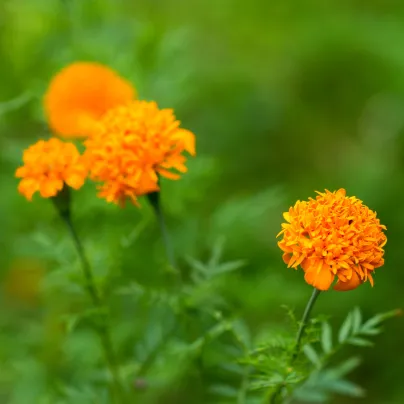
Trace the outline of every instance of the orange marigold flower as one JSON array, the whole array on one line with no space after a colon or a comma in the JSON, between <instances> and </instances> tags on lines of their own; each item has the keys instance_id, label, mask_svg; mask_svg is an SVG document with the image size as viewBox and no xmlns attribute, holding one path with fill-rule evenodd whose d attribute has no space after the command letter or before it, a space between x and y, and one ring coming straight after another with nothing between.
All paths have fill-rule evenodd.
<instances>
[{"instance_id":1,"label":"orange marigold flower","mask_svg":"<svg viewBox=\"0 0 404 404\"><path fill-rule=\"evenodd\" d=\"M90 169L90 176L93 180L103 183L100 187L100 196L111 202L123 204L128 197L133 203L137 204L137 196L158 190L158 175L173 179L178 179L180 175L172 170L182 173L186 172L184 151L195 156L195 138L193 133L179 127L180 123L175 117L171 109L159 109L155 102L135 101L129 104L112 109L103 117L98 133L86 140L86 155Z\"/></svg>"},{"instance_id":2,"label":"orange marigold flower","mask_svg":"<svg viewBox=\"0 0 404 404\"><path fill-rule=\"evenodd\" d=\"M129 102L135 98L135 91L132 85L118 75L115 71L101 64L88 62L77 62L67 66L54 76L50 83L44 98L44 110L50 126L55 133L64 137L84 137L93 133L97 126L97 122L105 112L114 107Z\"/></svg>"},{"instance_id":3,"label":"orange marigold flower","mask_svg":"<svg viewBox=\"0 0 404 404\"><path fill-rule=\"evenodd\" d=\"M373 287L372 272L384 264L384 252L383 248L387 241L386 237L383 231L387 228L381 224L376 214L355 197L347 197L344 188L334 192L326 190L325 194L318 192L316 199L311 198L307 201L299 201L283 215L287 223L282 224L283 229L277 236L283 235L283 239L278 244L283 252L283 259L288 266L296 269L300 265L305 272L305 281L319 290L328 290L336 276L338 280L333 289L343 291L354 289L368 279Z\"/></svg>"},{"instance_id":4,"label":"orange marigold flower","mask_svg":"<svg viewBox=\"0 0 404 404\"><path fill-rule=\"evenodd\" d=\"M84 183L88 171L83 158L78 151L74 144L64 142L56 138L52 138L46 141L41 140L34 144L24 151L23 158L24 165L16 170L15 176L21 179L17 190L29 200L31 200L34 193L39 191L40 195L45 198L53 197L63 188L65 184L75 189L79 189Z\"/></svg>"}]
</instances>

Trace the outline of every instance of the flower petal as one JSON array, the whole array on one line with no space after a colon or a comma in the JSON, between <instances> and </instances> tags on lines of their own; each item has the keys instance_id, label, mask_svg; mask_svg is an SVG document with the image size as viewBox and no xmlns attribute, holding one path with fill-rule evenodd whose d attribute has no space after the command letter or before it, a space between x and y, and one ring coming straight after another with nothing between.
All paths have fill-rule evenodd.
<instances>
[{"instance_id":1,"label":"flower petal","mask_svg":"<svg viewBox=\"0 0 404 404\"><path fill-rule=\"evenodd\" d=\"M285 264L289 264L291 257L292 257L291 254L287 253L284 253L282 256L282 258L285 263Z\"/></svg>"},{"instance_id":2,"label":"flower petal","mask_svg":"<svg viewBox=\"0 0 404 404\"><path fill-rule=\"evenodd\" d=\"M18 186L18 192L24 196L30 201L32 200L32 197L35 192L39 189L39 185L37 181L35 179L31 178L25 178L20 181L20 182Z\"/></svg>"},{"instance_id":3,"label":"flower petal","mask_svg":"<svg viewBox=\"0 0 404 404\"><path fill-rule=\"evenodd\" d=\"M347 279L346 283L345 281L344 283L340 278L333 288L334 290L339 291L347 291L352 290L358 287L362 282L356 271L352 271L352 274L351 279Z\"/></svg>"},{"instance_id":4,"label":"flower petal","mask_svg":"<svg viewBox=\"0 0 404 404\"><path fill-rule=\"evenodd\" d=\"M305 280L307 283L320 290L325 291L329 289L333 281L335 276L327 266L323 265L320 271L314 270L306 271L305 276Z\"/></svg>"}]
</instances>

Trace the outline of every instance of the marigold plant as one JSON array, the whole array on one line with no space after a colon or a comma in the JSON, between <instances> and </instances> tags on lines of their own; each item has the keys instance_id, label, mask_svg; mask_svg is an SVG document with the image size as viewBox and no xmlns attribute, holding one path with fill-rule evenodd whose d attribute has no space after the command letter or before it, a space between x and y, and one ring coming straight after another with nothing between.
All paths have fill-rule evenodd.
<instances>
[{"instance_id":1,"label":"marigold plant","mask_svg":"<svg viewBox=\"0 0 404 404\"><path fill-rule=\"evenodd\" d=\"M179 174L187 172L186 158L183 154L184 151L195 156L195 138L193 133L179 127L180 123L175 117L171 109L159 109L155 102L135 101L129 104L110 110L102 119L97 133L86 140L86 156L90 169L90 177L94 180L100 182L100 196L111 202L123 204L129 198L133 203L137 203L137 196L159 190L158 175L172 179L179 179Z\"/></svg>"},{"instance_id":2,"label":"marigold plant","mask_svg":"<svg viewBox=\"0 0 404 404\"><path fill-rule=\"evenodd\" d=\"M24 165L18 168L15 174L17 178L21 178L18 188L18 191L30 201L34 193L38 191L42 197L47 198L56 196L58 192L62 190L65 184L75 189L79 189L83 185L88 172L87 167L82 157L74 144L65 142L52 137L49 141L41 140L36 143L25 150L23 156L23 161Z\"/></svg>"},{"instance_id":3,"label":"marigold plant","mask_svg":"<svg viewBox=\"0 0 404 404\"><path fill-rule=\"evenodd\" d=\"M341 291L352 290L368 279L373 287L373 271L384 264L384 249L387 239L383 231L387 228L381 224L376 214L355 197L347 197L344 189L332 192L319 193L315 199L311 198L307 201L299 201L283 215L287 223L282 224L283 229L277 236L283 235L282 239L278 244L283 252L283 259L288 266L297 269L300 264L305 273L305 281L319 290L328 290L336 277L337 281L333 289Z\"/></svg>"},{"instance_id":4,"label":"marigold plant","mask_svg":"<svg viewBox=\"0 0 404 404\"><path fill-rule=\"evenodd\" d=\"M135 91L132 85L121 77L114 71L108 67L98 63L82 62L77 62L67 66L54 76L50 83L44 98L44 110L50 126L55 133L63 137L84 137L93 133L97 126L97 122L105 112L114 107L129 102L135 98Z\"/></svg>"}]
</instances>

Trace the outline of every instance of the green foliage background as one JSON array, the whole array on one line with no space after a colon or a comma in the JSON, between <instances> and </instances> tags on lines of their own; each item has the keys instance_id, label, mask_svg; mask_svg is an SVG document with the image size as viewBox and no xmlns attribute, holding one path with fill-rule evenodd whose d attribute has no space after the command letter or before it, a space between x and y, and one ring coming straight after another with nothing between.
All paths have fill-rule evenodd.
<instances>
[{"instance_id":1,"label":"green foliage background","mask_svg":"<svg viewBox=\"0 0 404 404\"><path fill-rule=\"evenodd\" d=\"M197 157L189 162L189 173L180 181L163 183L163 202L183 272L189 272L189 256L205 262L215 244L223 242L223 260L246 260L246 265L203 288L194 306L210 304L210 296L225 298L229 312L244 319L257 340L288 327L281 305L286 304L300 314L311 292L303 280L302 271L286 270L275 240L283 214L294 201L314 196L314 190L346 188L348 194L357 196L376 212L387 229L386 265L376 271L374 289L367 284L350 293L329 292L322 295L314 312L329 314L331 324L339 324L353 306L359 305L366 316L403 306L402 276L404 153L404 2L389 0L370 1L312 0L301 1L177 0L130 1L126 0L5 0L0 3L0 224L1 303L0 332L0 402L17 404L54 403L46 392L63 382L82 392L88 390L91 369L99 354L95 338L84 326L66 337L59 319L82 309L80 291L74 279L79 270L73 247L51 204L38 197L30 204L17 193L14 172L21 161L22 150L39 138L50 136L41 108L41 98L51 76L64 65L77 60L94 60L110 65L134 83L141 99L156 100L161 107L173 107L184 126L197 134ZM120 209L96 198L92 183L76 194L72 211L99 278L108 275L107 289L131 285L137 290L132 300L112 296L114 333L122 358L138 360L147 349L138 346L148 333L159 335L170 327L170 315L164 312L164 303L150 310L136 287L155 292L158 300L173 282L167 271L158 227L144 199L140 210L130 206ZM401 403L404 399L404 389L400 374L404 360L402 320L390 321L387 331L377 338L375 349L362 349L363 362L352 378L367 390L366 403ZM153 374L157 385L169 376L173 383L147 402L182 403L218 403L205 391L209 381L218 379L217 367L221 362L220 349L214 347L205 355L203 367L170 358L164 374ZM191 334L197 337L205 320L198 318ZM76 398L75 403L93 402L83 394Z\"/></svg>"}]
</instances>

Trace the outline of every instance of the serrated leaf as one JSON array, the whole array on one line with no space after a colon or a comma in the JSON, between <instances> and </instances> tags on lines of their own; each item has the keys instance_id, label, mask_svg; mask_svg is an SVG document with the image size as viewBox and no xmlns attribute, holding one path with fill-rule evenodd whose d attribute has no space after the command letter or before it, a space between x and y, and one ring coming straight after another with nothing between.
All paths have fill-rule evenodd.
<instances>
[{"instance_id":1,"label":"serrated leaf","mask_svg":"<svg viewBox=\"0 0 404 404\"><path fill-rule=\"evenodd\" d=\"M332 349L332 329L329 323L327 322L323 322L322 324L321 341L322 348L324 352L325 353L329 353Z\"/></svg>"},{"instance_id":2,"label":"serrated leaf","mask_svg":"<svg viewBox=\"0 0 404 404\"><path fill-rule=\"evenodd\" d=\"M314 348L309 344L305 344L303 348L303 351L308 359L315 365L318 366L320 365L320 360L318 355Z\"/></svg>"},{"instance_id":3,"label":"serrated leaf","mask_svg":"<svg viewBox=\"0 0 404 404\"><path fill-rule=\"evenodd\" d=\"M357 346L368 347L373 346L373 343L365 339L357 337L352 337L347 340L347 341L349 344Z\"/></svg>"},{"instance_id":4,"label":"serrated leaf","mask_svg":"<svg viewBox=\"0 0 404 404\"><path fill-rule=\"evenodd\" d=\"M362 315L360 309L357 307L356 306L352 313L352 328L354 333L357 333L359 330L361 326L362 322Z\"/></svg>"},{"instance_id":5,"label":"serrated leaf","mask_svg":"<svg viewBox=\"0 0 404 404\"><path fill-rule=\"evenodd\" d=\"M339 331L338 339L339 343L344 343L350 334L352 326L352 315L353 314L349 313L346 318L341 327Z\"/></svg>"}]
</instances>

